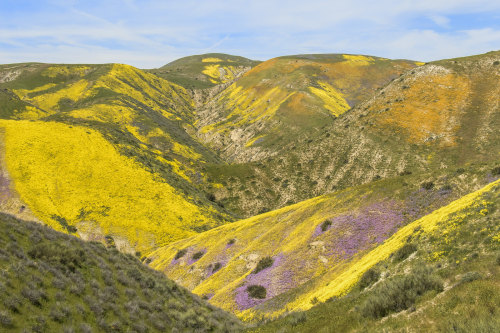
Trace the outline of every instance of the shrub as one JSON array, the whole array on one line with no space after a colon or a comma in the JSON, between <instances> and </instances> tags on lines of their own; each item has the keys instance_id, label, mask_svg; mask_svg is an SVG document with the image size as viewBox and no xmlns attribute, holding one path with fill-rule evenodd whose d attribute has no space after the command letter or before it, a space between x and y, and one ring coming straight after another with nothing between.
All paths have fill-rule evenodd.
<instances>
[{"instance_id":1,"label":"shrub","mask_svg":"<svg viewBox=\"0 0 500 333\"><path fill-rule=\"evenodd\" d=\"M138 282L142 281L144 277L143 276L141 272L136 268L132 268L127 271L127 275L133 279Z\"/></svg>"},{"instance_id":2,"label":"shrub","mask_svg":"<svg viewBox=\"0 0 500 333\"><path fill-rule=\"evenodd\" d=\"M46 326L47 326L46 322L46 318L43 316L37 316L35 319L36 322L31 328L32 331L38 333L46 332Z\"/></svg>"},{"instance_id":3,"label":"shrub","mask_svg":"<svg viewBox=\"0 0 500 333\"><path fill-rule=\"evenodd\" d=\"M182 249L178 251L175 256L174 259L177 260L181 258L186 254L187 250L188 249Z\"/></svg>"},{"instance_id":4,"label":"shrub","mask_svg":"<svg viewBox=\"0 0 500 333\"><path fill-rule=\"evenodd\" d=\"M12 327L13 325L13 321L11 316L8 312L4 311L0 311L0 325L4 327Z\"/></svg>"},{"instance_id":5,"label":"shrub","mask_svg":"<svg viewBox=\"0 0 500 333\"><path fill-rule=\"evenodd\" d=\"M399 275L385 281L376 286L373 292L362 305L361 310L362 314L366 317L379 318L384 317L390 313L397 312L407 309L414 305L417 298L428 291L442 292L443 288L443 284L441 280L433 274L430 269L424 267L415 269L409 274L403 276Z\"/></svg>"},{"instance_id":6,"label":"shrub","mask_svg":"<svg viewBox=\"0 0 500 333\"><path fill-rule=\"evenodd\" d=\"M144 288L145 287L149 289L151 289L155 288L156 284L155 280L153 278L149 277L148 277L141 286Z\"/></svg>"},{"instance_id":7,"label":"shrub","mask_svg":"<svg viewBox=\"0 0 500 333\"><path fill-rule=\"evenodd\" d=\"M409 256L417 250L417 248L414 244L410 243L408 244L406 244L395 252L393 258L393 259L395 262L400 261L402 261L409 257Z\"/></svg>"},{"instance_id":8,"label":"shrub","mask_svg":"<svg viewBox=\"0 0 500 333\"><path fill-rule=\"evenodd\" d=\"M70 293L79 296L81 296L85 290L85 287L84 282L76 283L74 282L70 287L69 289Z\"/></svg>"},{"instance_id":9,"label":"shrub","mask_svg":"<svg viewBox=\"0 0 500 333\"><path fill-rule=\"evenodd\" d=\"M30 287L31 288L24 288L21 292L22 296L23 296L34 305L40 307L42 306L42 300L47 300L47 297L44 291L39 289Z\"/></svg>"},{"instance_id":10,"label":"shrub","mask_svg":"<svg viewBox=\"0 0 500 333\"><path fill-rule=\"evenodd\" d=\"M421 188L426 189L424 190L429 190L433 188L434 187L434 183L430 181L426 182L424 182L421 184Z\"/></svg>"},{"instance_id":11,"label":"shrub","mask_svg":"<svg viewBox=\"0 0 500 333\"><path fill-rule=\"evenodd\" d=\"M130 279L129 279L123 271L119 271L116 275L116 280L121 284L124 286L129 286L131 283Z\"/></svg>"},{"instance_id":12,"label":"shrub","mask_svg":"<svg viewBox=\"0 0 500 333\"><path fill-rule=\"evenodd\" d=\"M306 313L304 312L297 312L290 314L287 318L287 322L293 327L294 327L302 323L306 322L307 318Z\"/></svg>"},{"instance_id":13,"label":"shrub","mask_svg":"<svg viewBox=\"0 0 500 333\"><path fill-rule=\"evenodd\" d=\"M140 322L135 322L132 326L133 330L134 330L139 333L144 333L148 331L148 328L143 322L139 321Z\"/></svg>"},{"instance_id":14,"label":"shrub","mask_svg":"<svg viewBox=\"0 0 500 333\"><path fill-rule=\"evenodd\" d=\"M267 256L267 257L262 258L258 263L256 267L252 273L255 274L256 274L263 270L272 266L274 262L274 261L271 257Z\"/></svg>"},{"instance_id":15,"label":"shrub","mask_svg":"<svg viewBox=\"0 0 500 333\"><path fill-rule=\"evenodd\" d=\"M83 250L75 248L61 246L59 243L39 243L34 246L28 251L28 255L33 259L42 259L47 261L51 263L56 263L60 264L64 267L68 268L70 271L74 272L77 267L81 267L85 259L85 254Z\"/></svg>"},{"instance_id":16,"label":"shrub","mask_svg":"<svg viewBox=\"0 0 500 333\"><path fill-rule=\"evenodd\" d=\"M125 290L125 295L129 298L135 298L137 295L135 289L127 288Z\"/></svg>"},{"instance_id":17,"label":"shrub","mask_svg":"<svg viewBox=\"0 0 500 333\"><path fill-rule=\"evenodd\" d=\"M495 175L500 175L500 166L496 166L498 167L494 167L491 171L492 175L497 176Z\"/></svg>"},{"instance_id":18,"label":"shrub","mask_svg":"<svg viewBox=\"0 0 500 333\"><path fill-rule=\"evenodd\" d=\"M61 276L54 276L54 278L52 280L52 286L57 289L62 290L64 290L66 287L66 283L63 277Z\"/></svg>"},{"instance_id":19,"label":"shrub","mask_svg":"<svg viewBox=\"0 0 500 333\"><path fill-rule=\"evenodd\" d=\"M331 226L332 222L329 220L324 220L326 221L322 222L321 227L320 225L322 232L324 232Z\"/></svg>"},{"instance_id":20,"label":"shrub","mask_svg":"<svg viewBox=\"0 0 500 333\"><path fill-rule=\"evenodd\" d=\"M233 238L229 240L227 244L228 245L233 245L236 241L237 240Z\"/></svg>"},{"instance_id":21,"label":"shrub","mask_svg":"<svg viewBox=\"0 0 500 333\"><path fill-rule=\"evenodd\" d=\"M199 251L195 253L194 253L192 257L193 260L197 260L201 258L205 253L204 251Z\"/></svg>"},{"instance_id":22,"label":"shrub","mask_svg":"<svg viewBox=\"0 0 500 333\"><path fill-rule=\"evenodd\" d=\"M441 192L448 192L452 191L452 186L450 184L447 184L443 185L440 189Z\"/></svg>"},{"instance_id":23,"label":"shrub","mask_svg":"<svg viewBox=\"0 0 500 333\"><path fill-rule=\"evenodd\" d=\"M371 285L380 279L380 272L374 268L371 268L365 272L361 277L359 281L359 286L362 290L363 289Z\"/></svg>"},{"instance_id":24,"label":"shrub","mask_svg":"<svg viewBox=\"0 0 500 333\"><path fill-rule=\"evenodd\" d=\"M64 321L69 315L69 311L68 308L60 305L56 305L56 306L51 308L49 315L49 316L52 320L60 323Z\"/></svg>"},{"instance_id":25,"label":"shrub","mask_svg":"<svg viewBox=\"0 0 500 333\"><path fill-rule=\"evenodd\" d=\"M80 326L80 332L83 333L92 333L92 328L89 324L85 323L81 323Z\"/></svg>"},{"instance_id":26,"label":"shrub","mask_svg":"<svg viewBox=\"0 0 500 333\"><path fill-rule=\"evenodd\" d=\"M411 175L412 173L412 172L408 170L404 170L399 173L400 176Z\"/></svg>"},{"instance_id":27,"label":"shrub","mask_svg":"<svg viewBox=\"0 0 500 333\"><path fill-rule=\"evenodd\" d=\"M9 297L4 299L3 303L6 308L11 311L15 313L19 313L21 305L23 303L20 297L14 295L14 296Z\"/></svg>"},{"instance_id":28,"label":"shrub","mask_svg":"<svg viewBox=\"0 0 500 333\"><path fill-rule=\"evenodd\" d=\"M214 264L212 270L213 273L217 272L222 266L223 265L219 262L218 262Z\"/></svg>"},{"instance_id":29,"label":"shrub","mask_svg":"<svg viewBox=\"0 0 500 333\"><path fill-rule=\"evenodd\" d=\"M471 282L482 278L482 276L479 272L475 271L471 271L464 274L461 278L460 282L462 283Z\"/></svg>"},{"instance_id":30,"label":"shrub","mask_svg":"<svg viewBox=\"0 0 500 333\"><path fill-rule=\"evenodd\" d=\"M265 299L267 293L266 288L260 285L249 285L246 290L248 293L250 297L257 299Z\"/></svg>"},{"instance_id":31,"label":"shrub","mask_svg":"<svg viewBox=\"0 0 500 333\"><path fill-rule=\"evenodd\" d=\"M75 333L75 331L73 327L69 326L63 328L63 333Z\"/></svg>"},{"instance_id":32,"label":"shrub","mask_svg":"<svg viewBox=\"0 0 500 333\"><path fill-rule=\"evenodd\" d=\"M216 201L216 197L215 194L211 193L208 193L207 195L207 199L212 202L215 202Z\"/></svg>"}]
</instances>

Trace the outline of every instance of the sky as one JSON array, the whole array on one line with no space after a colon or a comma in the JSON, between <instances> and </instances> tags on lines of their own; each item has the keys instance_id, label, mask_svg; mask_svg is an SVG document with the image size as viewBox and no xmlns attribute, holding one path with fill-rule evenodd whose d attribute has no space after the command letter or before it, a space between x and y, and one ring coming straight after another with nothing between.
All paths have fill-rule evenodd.
<instances>
[{"instance_id":1,"label":"sky","mask_svg":"<svg viewBox=\"0 0 500 333\"><path fill-rule=\"evenodd\" d=\"M0 0L0 63L31 62L70 63L125 63L141 68L156 68L183 56L215 52L227 53L257 60L264 60L284 55L315 53L343 53L372 55L391 58L427 61L478 54L500 49L500 0L469 1L455 0L380 0L376 1L366 0L307 0L295 1L255 0L251 1L229 0L175 0Z\"/></svg>"}]
</instances>

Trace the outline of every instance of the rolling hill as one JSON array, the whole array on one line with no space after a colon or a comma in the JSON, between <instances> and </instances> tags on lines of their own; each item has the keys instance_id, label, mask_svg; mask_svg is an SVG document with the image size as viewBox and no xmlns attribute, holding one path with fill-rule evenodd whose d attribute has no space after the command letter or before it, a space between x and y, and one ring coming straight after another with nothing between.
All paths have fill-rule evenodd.
<instances>
[{"instance_id":1,"label":"rolling hill","mask_svg":"<svg viewBox=\"0 0 500 333\"><path fill-rule=\"evenodd\" d=\"M381 87L407 70L417 66L416 62L401 60L392 60L368 56L334 54L330 55L300 55L275 58L261 63L253 68L223 91L197 110L198 120L196 124L199 137L211 147L219 152L226 161L236 163L261 160L286 149L291 141L309 137L322 126L333 123L334 119L375 92L376 89Z\"/></svg>"},{"instance_id":2,"label":"rolling hill","mask_svg":"<svg viewBox=\"0 0 500 333\"><path fill-rule=\"evenodd\" d=\"M112 236L120 249L129 252L141 251L148 252L158 246L230 221L232 217L197 188L197 184L204 181L203 165L209 162L216 163L219 159L191 136L194 102L184 88L127 65L72 65L19 64L2 66L2 95L7 101L3 106L1 117L2 139L3 172L10 188L8 197L18 203L8 212L16 214L28 207L33 216L59 230L75 232L85 239L102 240Z\"/></svg>"},{"instance_id":3,"label":"rolling hill","mask_svg":"<svg viewBox=\"0 0 500 333\"><path fill-rule=\"evenodd\" d=\"M410 70L377 91L373 95L329 123L319 124L304 137L297 136L289 139L280 153L260 161L210 166L208 176L214 181L225 185L213 191L218 201L229 209L245 217L282 207L319 195L381 178L392 177L401 173L418 172L442 169L454 170L472 163L487 163L498 160L500 141L497 129L500 125L499 99L500 91L500 52L496 51L477 56L439 61L420 66Z\"/></svg>"},{"instance_id":4,"label":"rolling hill","mask_svg":"<svg viewBox=\"0 0 500 333\"><path fill-rule=\"evenodd\" d=\"M159 69L141 70L124 64L64 65L33 63L0 65L0 210L10 215L1 215L0 262L10 268L0 272L0 290L8 296L0 309L0 324L15 331L22 328L21 316L32 313L25 326L61 330L72 317L92 328L107 330L139 324L154 330L177 321L181 330L204 330L200 323L207 322L212 330L289 331L372 331L413 329L417 331L487 331L500 324L486 319L499 314L500 300L491 293L498 288L498 198L500 182L500 50L481 55L423 63L361 55L334 54L284 56L261 62L223 54L206 54L179 59ZM213 304L255 324L246 327L143 266L133 256ZM85 286L79 295L53 284L57 276L69 270L68 276L81 276ZM71 235L64 235L18 219L36 221ZM37 304L32 301L27 289L39 290ZM81 297L95 308L80 306ZM131 278L124 284L119 281L125 275ZM112 296L121 301L113 308Z\"/></svg>"},{"instance_id":5,"label":"rolling hill","mask_svg":"<svg viewBox=\"0 0 500 333\"><path fill-rule=\"evenodd\" d=\"M5 332L66 332L70 331L87 332L131 331L140 332L230 332L239 331L243 326L236 318L210 305L177 285L163 275L146 267L135 256L122 254L113 247L106 248L99 242L84 242L72 236L60 233L38 223L22 221L2 213L0 217L0 291L2 295L0 303L0 331Z\"/></svg>"},{"instance_id":6,"label":"rolling hill","mask_svg":"<svg viewBox=\"0 0 500 333\"><path fill-rule=\"evenodd\" d=\"M497 181L480 190L466 196L402 228L384 243L360 258L314 295L310 305L303 303L299 307L313 307L308 311L292 313L248 331L256 332L329 332L333 331L354 332L407 331L418 332L496 332L500 324L500 298L498 294L500 261L500 231L498 222L499 185Z\"/></svg>"},{"instance_id":7,"label":"rolling hill","mask_svg":"<svg viewBox=\"0 0 500 333\"><path fill-rule=\"evenodd\" d=\"M393 238L400 239L410 227L426 223L434 225L437 212L466 207L459 203L463 196L485 185L499 175L493 176L491 170L484 167L451 174L441 173L401 176L339 191L312 199L274 211L229 224L171 244L150 254L151 267L165 272L167 276L201 296L207 297L212 303L247 319L278 315L287 311L308 309L316 302L345 293L369 265L360 263L360 259L387 247ZM252 297L248 289L255 284L264 288L261 296ZM474 207L481 206L480 195L486 188L467 198L474 197ZM386 249L387 255L396 250L398 242ZM357 272L354 277L345 280L346 272ZM471 199L463 205L471 205ZM487 189L496 188L489 184Z\"/></svg>"},{"instance_id":8,"label":"rolling hill","mask_svg":"<svg viewBox=\"0 0 500 333\"><path fill-rule=\"evenodd\" d=\"M187 89L194 90L212 88L222 84L229 83L260 62L242 57L219 53L209 53L206 54L184 57L167 64L157 69L148 70L152 73L172 82L182 86Z\"/></svg>"}]
</instances>

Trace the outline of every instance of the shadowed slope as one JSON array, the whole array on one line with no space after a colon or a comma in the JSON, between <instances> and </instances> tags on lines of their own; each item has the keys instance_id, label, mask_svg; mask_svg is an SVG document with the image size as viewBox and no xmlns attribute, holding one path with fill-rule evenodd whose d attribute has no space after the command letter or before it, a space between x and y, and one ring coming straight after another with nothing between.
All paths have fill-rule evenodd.
<instances>
[{"instance_id":1,"label":"shadowed slope","mask_svg":"<svg viewBox=\"0 0 500 333\"><path fill-rule=\"evenodd\" d=\"M102 332L117 331L156 332L234 332L242 328L236 318L206 303L165 277L141 264L135 256L122 254L112 247L107 249L101 244L84 242L74 237L57 232L37 223L21 221L4 214L0 214L0 291L0 332L74 332Z\"/></svg>"}]
</instances>

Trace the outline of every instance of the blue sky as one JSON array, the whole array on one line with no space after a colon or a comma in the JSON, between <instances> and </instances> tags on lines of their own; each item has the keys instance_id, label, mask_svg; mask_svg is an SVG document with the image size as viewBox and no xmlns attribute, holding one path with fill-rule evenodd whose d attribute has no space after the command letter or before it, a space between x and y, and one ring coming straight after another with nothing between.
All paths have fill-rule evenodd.
<instances>
[{"instance_id":1,"label":"blue sky","mask_svg":"<svg viewBox=\"0 0 500 333\"><path fill-rule=\"evenodd\" d=\"M477 54L500 49L500 1L424 0L417 1L401 0L362 1L358 0L247 1L137 0L37 0L0 0L0 63L35 61L59 63L97 63L120 62L143 68L157 67L183 56L212 52L222 52L263 60L282 55L310 53L343 53L368 54L391 58L402 58L426 61Z\"/></svg>"}]
</instances>

